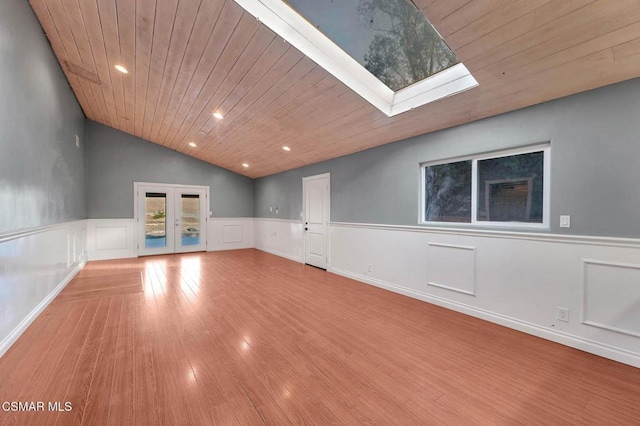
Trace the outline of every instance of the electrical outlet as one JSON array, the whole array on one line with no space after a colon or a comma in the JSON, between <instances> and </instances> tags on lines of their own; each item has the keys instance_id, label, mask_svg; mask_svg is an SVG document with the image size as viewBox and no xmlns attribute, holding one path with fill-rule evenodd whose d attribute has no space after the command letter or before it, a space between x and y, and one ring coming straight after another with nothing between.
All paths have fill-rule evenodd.
<instances>
[{"instance_id":1,"label":"electrical outlet","mask_svg":"<svg viewBox=\"0 0 640 426\"><path fill-rule=\"evenodd\" d=\"M367 264L367 272L372 272L372 264L368 263L370 264Z\"/></svg>"},{"instance_id":2,"label":"electrical outlet","mask_svg":"<svg viewBox=\"0 0 640 426\"><path fill-rule=\"evenodd\" d=\"M560 227L563 228L570 228L570 216L568 215L561 215L560 218Z\"/></svg>"},{"instance_id":3,"label":"electrical outlet","mask_svg":"<svg viewBox=\"0 0 640 426\"><path fill-rule=\"evenodd\" d=\"M76 147L80 148L78 147L80 147L80 140L78 135L75 135L75 141Z\"/></svg>"},{"instance_id":4,"label":"electrical outlet","mask_svg":"<svg viewBox=\"0 0 640 426\"><path fill-rule=\"evenodd\" d=\"M569 322L569 308L559 307L557 309L557 320L565 322Z\"/></svg>"}]
</instances>

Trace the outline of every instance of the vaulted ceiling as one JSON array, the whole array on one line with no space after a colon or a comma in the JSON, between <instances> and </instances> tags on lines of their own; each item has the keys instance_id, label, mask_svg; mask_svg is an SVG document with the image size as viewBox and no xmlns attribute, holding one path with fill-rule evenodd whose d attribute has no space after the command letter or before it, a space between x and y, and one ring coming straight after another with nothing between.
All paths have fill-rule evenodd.
<instances>
[{"instance_id":1,"label":"vaulted ceiling","mask_svg":"<svg viewBox=\"0 0 640 426\"><path fill-rule=\"evenodd\" d=\"M232 0L29 0L84 111L90 119L250 177L258 177L336 157L421 134L488 117L560 97L640 76L640 0L414 0L477 80L479 87L390 118L383 114L243 10ZM130 71L124 75L114 68L119 63ZM216 111L224 115L222 121L211 116ZM290 153L282 150L283 145L291 147Z\"/></svg>"}]
</instances>

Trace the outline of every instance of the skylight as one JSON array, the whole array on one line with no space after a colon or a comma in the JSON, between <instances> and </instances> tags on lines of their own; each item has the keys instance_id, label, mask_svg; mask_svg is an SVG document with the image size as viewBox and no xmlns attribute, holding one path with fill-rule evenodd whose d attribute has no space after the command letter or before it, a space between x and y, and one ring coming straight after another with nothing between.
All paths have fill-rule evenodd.
<instances>
[{"instance_id":1,"label":"skylight","mask_svg":"<svg viewBox=\"0 0 640 426\"><path fill-rule=\"evenodd\" d=\"M477 82L446 44L421 11L410 0L235 0L242 7L278 34L387 115L391 116L477 86Z\"/></svg>"},{"instance_id":2,"label":"skylight","mask_svg":"<svg viewBox=\"0 0 640 426\"><path fill-rule=\"evenodd\" d=\"M397 91L450 67L459 62L456 57L425 17L409 0L342 0L337 2L300 0L285 0L289 5L331 40L392 90Z\"/></svg>"}]
</instances>

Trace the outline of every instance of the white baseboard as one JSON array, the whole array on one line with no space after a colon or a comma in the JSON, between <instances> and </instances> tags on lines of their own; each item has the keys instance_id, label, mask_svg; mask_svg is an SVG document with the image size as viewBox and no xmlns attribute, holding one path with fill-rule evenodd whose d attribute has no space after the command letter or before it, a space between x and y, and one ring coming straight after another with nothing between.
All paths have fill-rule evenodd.
<instances>
[{"instance_id":1,"label":"white baseboard","mask_svg":"<svg viewBox=\"0 0 640 426\"><path fill-rule=\"evenodd\" d=\"M271 249L254 247L256 248L254 249L261 251L291 260L300 263L304 263L302 258L293 256L286 253Z\"/></svg>"},{"instance_id":2,"label":"white baseboard","mask_svg":"<svg viewBox=\"0 0 640 426\"><path fill-rule=\"evenodd\" d=\"M550 328L542 327L522 320L491 312L461 303L420 292L363 275L336 268L330 268L329 272L339 275L423 301L507 327L532 335L590 353L640 368L640 354L624 350Z\"/></svg>"},{"instance_id":3,"label":"white baseboard","mask_svg":"<svg viewBox=\"0 0 640 426\"><path fill-rule=\"evenodd\" d=\"M12 330L10 334L5 337L0 344L0 357L2 357L8 350L26 330L30 325L46 308L85 265L87 261L83 261L70 271L70 272L20 323Z\"/></svg>"}]
</instances>

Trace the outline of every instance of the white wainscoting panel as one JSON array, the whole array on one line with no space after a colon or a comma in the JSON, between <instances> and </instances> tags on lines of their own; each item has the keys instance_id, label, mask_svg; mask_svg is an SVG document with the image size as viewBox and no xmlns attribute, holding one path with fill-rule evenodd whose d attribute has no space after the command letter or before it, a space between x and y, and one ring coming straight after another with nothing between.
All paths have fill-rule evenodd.
<instances>
[{"instance_id":1,"label":"white wainscoting panel","mask_svg":"<svg viewBox=\"0 0 640 426\"><path fill-rule=\"evenodd\" d=\"M223 225L223 233L222 243L238 243L243 241L243 229L241 225Z\"/></svg>"},{"instance_id":2,"label":"white wainscoting panel","mask_svg":"<svg viewBox=\"0 0 640 426\"><path fill-rule=\"evenodd\" d=\"M582 316L584 324L590 325L635 336L640 337L640 264L630 264L584 259L583 308Z\"/></svg>"},{"instance_id":3,"label":"white wainscoting panel","mask_svg":"<svg viewBox=\"0 0 640 426\"><path fill-rule=\"evenodd\" d=\"M254 218L254 247L259 250L280 256L298 262L303 262L304 258L304 234L302 221L298 220L270 219L264 218Z\"/></svg>"},{"instance_id":4,"label":"white wainscoting panel","mask_svg":"<svg viewBox=\"0 0 640 426\"><path fill-rule=\"evenodd\" d=\"M252 248L254 244L254 222L253 218L210 218L208 224L207 251L214 251L240 249Z\"/></svg>"},{"instance_id":5,"label":"white wainscoting panel","mask_svg":"<svg viewBox=\"0 0 640 426\"><path fill-rule=\"evenodd\" d=\"M570 236L500 231L484 231L437 228L335 223L331 223L331 272L384 288L602 356L640 367L640 270L636 267L640 262L640 241L628 239ZM556 320L557 307L569 308L569 323ZM598 323L598 327L583 323L580 317L584 301L586 309L585 321ZM464 293L472 290L471 282L478 284L475 298ZM428 282L443 284L458 291L424 284ZM596 262L587 263L586 270L582 259L600 259Z\"/></svg>"},{"instance_id":6,"label":"white wainscoting panel","mask_svg":"<svg viewBox=\"0 0 640 426\"><path fill-rule=\"evenodd\" d=\"M84 265L87 257L82 239L86 232L86 221L82 220L21 231L10 234L0 235L0 355L1 357L35 319Z\"/></svg>"},{"instance_id":7,"label":"white wainscoting panel","mask_svg":"<svg viewBox=\"0 0 640 426\"><path fill-rule=\"evenodd\" d=\"M428 243L427 270L427 284L433 286L469 295L475 296L476 290L476 264L475 247L435 243Z\"/></svg>"},{"instance_id":8,"label":"white wainscoting panel","mask_svg":"<svg viewBox=\"0 0 640 426\"><path fill-rule=\"evenodd\" d=\"M87 238L88 260L103 260L127 258L137 257L135 219L87 219Z\"/></svg>"}]
</instances>

